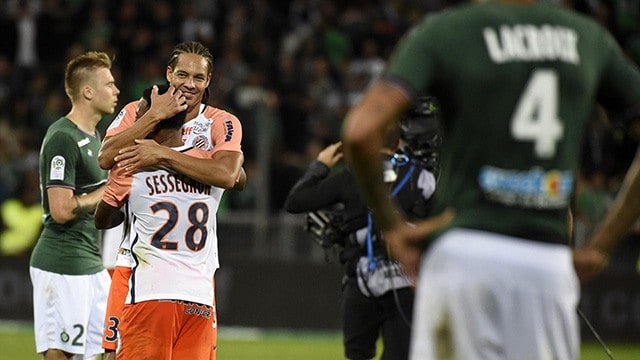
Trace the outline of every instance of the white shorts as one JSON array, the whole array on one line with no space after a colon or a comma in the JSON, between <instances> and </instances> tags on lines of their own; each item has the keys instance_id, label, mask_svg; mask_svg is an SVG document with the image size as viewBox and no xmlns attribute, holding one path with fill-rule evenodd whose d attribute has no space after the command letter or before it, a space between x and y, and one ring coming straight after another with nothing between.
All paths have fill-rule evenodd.
<instances>
[{"instance_id":1,"label":"white shorts","mask_svg":"<svg viewBox=\"0 0 640 360\"><path fill-rule=\"evenodd\" d=\"M424 256L416 291L410 359L415 360L440 360L513 359L526 360L577 359L579 355L579 324L576 310L579 298L579 283L573 267L571 250L567 246L534 242L482 231L455 229L442 235Z\"/></svg>"},{"instance_id":2,"label":"white shorts","mask_svg":"<svg viewBox=\"0 0 640 360\"><path fill-rule=\"evenodd\" d=\"M106 270L90 275L64 275L50 272L30 267L30 272L33 288L34 323L36 348L39 354L49 349L59 349L74 354L84 354L87 358L103 352L102 345L102 338L107 300L111 279Z\"/></svg>"}]
</instances>

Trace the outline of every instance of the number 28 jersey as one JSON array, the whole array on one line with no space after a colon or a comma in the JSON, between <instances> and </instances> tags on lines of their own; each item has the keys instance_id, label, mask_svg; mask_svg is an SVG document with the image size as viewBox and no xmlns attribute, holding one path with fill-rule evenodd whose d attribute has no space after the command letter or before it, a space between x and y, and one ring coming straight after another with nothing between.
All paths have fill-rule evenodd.
<instances>
[{"instance_id":1,"label":"number 28 jersey","mask_svg":"<svg viewBox=\"0 0 640 360\"><path fill-rule=\"evenodd\" d=\"M188 301L213 306L214 292L213 279L216 270L219 266L218 249L216 230L216 215L224 189L204 184L164 168L140 171L131 176L123 176L120 169L114 168L108 182L103 199L108 205L125 208L125 240L130 242L130 258L132 271L126 303L130 304L150 300L170 299ZM184 147L175 151L183 151L194 157L208 157L207 152L196 148ZM121 250L127 248L126 244L121 244Z\"/></svg>"}]
</instances>

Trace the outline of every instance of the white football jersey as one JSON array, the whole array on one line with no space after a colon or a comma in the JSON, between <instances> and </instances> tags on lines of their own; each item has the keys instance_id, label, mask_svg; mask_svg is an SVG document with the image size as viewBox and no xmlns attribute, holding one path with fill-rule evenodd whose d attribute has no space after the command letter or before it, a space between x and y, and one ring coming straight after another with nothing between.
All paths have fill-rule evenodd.
<instances>
[{"instance_id":1,"label":"white football jersey","mask_svg":"<svg viewBox=\"0 0 640 360\"><path fill-rule=\"evenodd\" d=\"M219 266L217 237L216 232L216 215L224 189L204 184L164 168L136 172L133 176L121 176L119 169L113 168L103 199L112 206L125 206L127 218L125 222L125 239L121 245L117 264L125 267L128 262L132 269L126 303L135 303L148 300L168 299L189 301L213 306L214 293L213 280L215 271ZM206 156L205 152L198 149L190 148L190 155L201 157ZM126 251L130 247L130 254Z\"/></svg>"}]
</instances>

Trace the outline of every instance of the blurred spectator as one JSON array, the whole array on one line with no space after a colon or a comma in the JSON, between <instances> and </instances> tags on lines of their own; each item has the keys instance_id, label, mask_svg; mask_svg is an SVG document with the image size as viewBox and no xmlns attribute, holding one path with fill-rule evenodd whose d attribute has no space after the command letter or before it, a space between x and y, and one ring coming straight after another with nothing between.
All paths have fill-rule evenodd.
<instances>
[{"instance_id":1,"label":"blurred spectator","mask_svg":"<svg viewBox=\"0 0 640 360\"><path fill-rule=\"evenodd\" d=\"M191 41L197 41L208 47L212 47L216 34L210 18L205 17L199 10L196 3L186 2L181 5L182 20L180 27L180 37L182 42Z\"/></svg>"},{"instance_id":2,"label":"blurred spectator","mask_svg":"<svg viewBox=\"0 0 640 360\"><path fill-rule=\"evenodd\" d=\"M327 56L319 55L312 60L310 69L306 79L306 93L312 101L311 111L308 116L308 120L309 130L313 137L320 139L327 145L338 140L339 136L340 125L346 109L343 99L343 92L341 88L331 75L331 65Z\"/></svg>"},{"instance_id":3,"label":"blurred spectator","mask_svg":"<svg viewBox=\"0 0 640 360\"><path fill-rule=\"evenodd\" d=\"M40 204L39 191L38 173L37 168L24 172L14 196L4 201L0 206L0 218L2 225L0 235L0 255L8 255L17 256L25 254L32 249L39 235L42 225L43 208Z\"/></svg>"},{"instance_id":4,"label":"blurred spectator","mask_svg":"<svg viewBox=\"0 0 640 360\"><path fill-rule=\"evenodd\" d=\"M83 2L79 1L47 0L43 0L42 5L42 9L38 18L37 26L40 30L37 40L38 52L41 56L41 62L51 74L58 73L61 65L65 63L66 48L77 40L79 33L79 22L85 23L79 17Z\"/></svg>"},{"instance_id":5,"label":"blurred spectator","mask_svg":"<svg viewBox=\"0 0 640 360\"><path fill-rule=\"evenodd\" d=\"M163 43L169 43L173 44L179 42L179 34L180 34L178 26L180 17L177 15L179 14L176 1L161 0L148 0L145 5L146 10L145 13L150 15L150 25L153 30L154 41L156 44Z\"/></svg>"},{"instance_id":6,"label":"blurred spectator","mask_svg":"<svg viewBox=\"0 0 640 360\"><path fill-rule=\"evenodd\" d=\"M39 8L39 1L31 1L19 0L12 12L14 19L14 23L16 30L15 67L21 74L21 78L28 79L34 69L38 63L37 38L38 34L38 28L36 23L36 19Z\"/></svg>"},{"instance_id":7,"label":"blurred spectator","mask_svg":"<svg viewBox=\"0 0 640 360\"><path fill-rule=\"evenodd\" d=\"M213 74L214 79L217 79L216 84L216 95L223 106L225 102L227 107L232 100L230 96L239 86L245 82L249 74L250 68L243 58L241 44L239 43L229 43L226 47L225 51L221 54L221 58L217 60L217 64L214 65Z\"/></svg>"},{"instance_id":8,"label":"blurred spectator","mask_svg":"<svg viewBox=\"0 0 640 360\"><path fill-rule=\"evenodd\" d=\"M34 138L36 144L41 144L47 129L53 122L68 112L68 105L64 93L52 91L47 95L46 95L44 107L40 113L36 115L36 121L33 128L34 132L32 135Z\"/></svg>"},{"instance_id":9,"label":"blurred spectator","mask_svg":"<svg viewBox=\"0 0 640 360\"><path fill-rule=\"evenodd\" d=\"M11 101L13 93L13 84L12 80L13 68L13 63L4 55L0 55L0 114L9 114L11 110Z\"/></svg>"},{"instance_id":10,"label":"blurred spectator","mask_svg":"<svg viewBox=\"0 0 640 360\"><path fill-rule=\"evenodd\" d=\"M96 2L92 6L89 13L88 23L86 28L81 34L81 42L85 48L105 52L114 52L109 49L112 47L111 38L113 30L113 27L107 15L106 5L100 2Z\"/></svg>"},{"instance_id":11,"label":"blurred spectator","mask_svg":"<svg viewBox=\"0 0 640 360\"><path fill-rule=\"evenodd\" d=\"M347 94L347 102L349 107L359 101L363 93L370 84L379 79L383 72L386 63L379 53L379 47L377 42L372 38L368 38L362 42L361 48L357 56L352 59L348 67L346 76L347 82L346 86Z\"/></svg>"}]
</instances>

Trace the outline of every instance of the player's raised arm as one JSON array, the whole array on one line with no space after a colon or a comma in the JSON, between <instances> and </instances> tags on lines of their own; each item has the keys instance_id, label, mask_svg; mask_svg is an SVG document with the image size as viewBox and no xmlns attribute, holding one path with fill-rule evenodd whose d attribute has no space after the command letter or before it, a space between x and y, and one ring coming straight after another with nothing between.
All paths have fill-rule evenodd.
<instances>
[{"instance_id":1,"label":"player's raised arm","mask_svg":"<svg viewBox=\"0 0 640 360\"><path fill-rule=\"evenodd\" d=\"M121 149L129 145L133 144L135 139L143 139L153 130L158 122L171 117L187 108L184 96L180 90L170 87L168 91L163 94L158 94L157 87L153 87L152 96L151 108L136 120L136 114L132 112L119 114L114 123L108 130L100 150L98 157L99 164L104 169L111 169L115 163L115 158Z\"/></svg>"}]
</instances>

